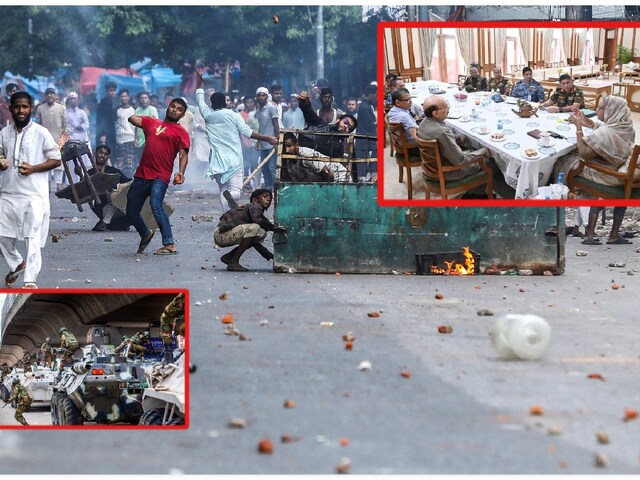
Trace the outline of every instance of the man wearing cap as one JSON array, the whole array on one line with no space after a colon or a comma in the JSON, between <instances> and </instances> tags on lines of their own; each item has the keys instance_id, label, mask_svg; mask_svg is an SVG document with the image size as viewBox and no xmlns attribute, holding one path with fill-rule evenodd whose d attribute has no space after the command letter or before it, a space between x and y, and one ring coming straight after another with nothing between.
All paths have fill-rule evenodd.
<instances>
[{"instance_id":1,"label":"man wearing cap","mask_svg":"<svg viewBox=\"0 0 640 480\"><path fill-rule=\"evenodd\" d=\"M86 112L81 108L79 108L79 95L75 92L69 92L67 99L67 134L70 140L79 142L88 143L89 139L88 133L89 131L89 120Z\"/></svg>"},{"instance_id":2,"label":"man wearing cap","mask_svg":"<svg viewBox=\"0 0 640 480\"><path fill-rule=\"evenodd\" d=\"M259 140L272 146L277 144L277 138L266 136L252 130L247 124L239 113L226 108L225 95L220 92L211 94L211 109L207 106L204 100L204 79L198 70L199 82L196 97L199 109L205 121L207 136L211 150L207 175L215 180L219 186L221 207L223 211L237 208L237 202L241 196L243 177L243 166L242 145L240 141L240 134L244 137Z\"/></svg>"},{"instance_id":3,"label":"man wearing cap","mask_svg":"<svg viewBox=\"0 0 640 480\"><path fill-rule=\"evenodd\" d=\"M284 128L289 129L295 129L300 130L304 129L305 123L303 114L299 107L299 99L297 94L293 93L290 97L289 105L289 109L283 113L283 124Z\"/></svg>"},{"instance_id":4,"label":"man wearing cap","mask_svg":"<svg viewBox=\"0 0 640 480\"><path fill-rule=\"evenodd\" d=\"M278 138L279 134L279 125L278 114L276 108L268 102L269 90L265 87L259 87L256 92L257 107L255 117L258 121L260 134L265 136ZM266 189L272 190L275 184L276 160L275 154L270 159L266 166L262 168L265 186ZM258 144L261 156L262 161L270 154L273 149L273 144L261 140Z\"/></svg>"},{"instance_id":5,"label":"man wearing cap","mask_svg":"<svg viewBox=\"0 0 640 480\"><path fill-rule=\"evenodd\" d=\"M36 111L36 122L46 128L52 135L55 142L59 145L64 142L63 135L66 135L67 125L67 116L66 109L60 104L56 102L56 92L54 88L47 88L45 91L45 102L40 104ZM52 170L52 178L56 184L56 189L59 190L62 186L64 169L60 166Z\"/></svg>"}]
</instances>

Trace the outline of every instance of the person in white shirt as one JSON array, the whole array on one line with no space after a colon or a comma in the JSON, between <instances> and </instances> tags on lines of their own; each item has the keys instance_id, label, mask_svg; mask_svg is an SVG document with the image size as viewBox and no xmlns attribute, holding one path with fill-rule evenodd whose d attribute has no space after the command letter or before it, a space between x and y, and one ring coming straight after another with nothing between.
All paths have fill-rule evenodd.
<instances>
[{"instance_id":1,"label":"person in white shirt","mask_svg":"<svg viewBox=\"0 0 640 480\"><path fill-rule=\"evenodd\" d=\"M299 100L298 95L294 93L290 95L289 109L283 113L283 124L284 128L289 129L303 130L305 125L304 115L303 114L299 107Z\"/></svg>"},{"instance_id":2,"label":"person in white shirt","mask_svg":"<svg viewBox=\"0 0 640 480\"><path fill-rule=\"evenodd\" d=\"M42 265L41 248L45 245L48 234L50 210L48 177L50 171L61 164L61 153L49 130L31 121L33 98L27 92L17 92L11 96L10 110L15 123L0 130L0 168L3 172L0 190L0 251L10 270L5 279L5 287L12 288L20 276L24 274L24 288L37 288L36 281ZM22 256L16 247L17 241L24 241L26 248L26 258Z\"/></svg>"}]
</instances>

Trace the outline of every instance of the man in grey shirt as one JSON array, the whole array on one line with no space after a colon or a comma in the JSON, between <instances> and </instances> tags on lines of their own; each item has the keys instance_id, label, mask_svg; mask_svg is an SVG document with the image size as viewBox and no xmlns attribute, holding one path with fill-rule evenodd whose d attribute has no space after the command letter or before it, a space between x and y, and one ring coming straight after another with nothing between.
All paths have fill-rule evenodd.
<instances>
[{"instance_id":1,"label":"man in grey shirt","mask_svg":"<svg viewBox=\"0 0 640 480\"><path fill-rule=\"evenodd\" d=\"M259 124L259 134L269 137L279 137L279 119L277 110L273 105L268 102L269 90L265 87L259 87L256 92L257 108L256 106L255 118ZM270 159L266 166L262 169L266 189L272 190L275 184L276 158L274 154ZM271 152L274 147L267 142L261 141L258 143L262 162Z\"/></svg>"}]
</instances>

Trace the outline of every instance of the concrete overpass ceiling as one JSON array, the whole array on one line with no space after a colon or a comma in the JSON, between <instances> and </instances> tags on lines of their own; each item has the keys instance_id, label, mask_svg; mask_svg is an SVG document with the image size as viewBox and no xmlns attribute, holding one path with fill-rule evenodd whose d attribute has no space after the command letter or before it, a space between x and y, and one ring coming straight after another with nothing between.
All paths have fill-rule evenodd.
<instances>
[{"instance_id":1,"label":"concrete overpass ceiling","mask_svg":"<svg viewBox=\"0 0 640 480\"><path fill-rule=\"evenodd\" d=\"M81 346L86 344L88 331L94 326L112 327L112 331L129 335L150 325L157 328L152 334L156 335L160 322L160 316L165 308L179 292L166 293L98 293L72 293L20 294L13 300L13 304L2 322L2 340L0 350L0 362L15 363L22 357L24 348L34 356L46 337L50 337L53 347L58 346L60 341L58 331L61 326L65 326L76 336ZM119 336L110 340L115 341L119 340Z\"/></svg>"}]
</instances>

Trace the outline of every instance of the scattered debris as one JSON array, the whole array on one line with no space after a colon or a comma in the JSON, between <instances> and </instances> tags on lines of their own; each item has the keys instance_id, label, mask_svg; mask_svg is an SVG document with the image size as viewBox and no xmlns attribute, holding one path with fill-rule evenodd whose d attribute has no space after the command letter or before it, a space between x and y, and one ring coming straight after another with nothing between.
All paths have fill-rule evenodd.
<instances>
[{"instance_id":1,"label":"scattered debris","mask_svg":"<svg viewBox=\"0 0 640 480\"><path fill-rule=\"evenodd\" d=\"M353 342L345 342L345 350L347 350L351 351L353 348Z\"/></svg>"},{"instance_id":2,"label":"scattered debris","mask_svg":"<svg viewBox=\"0 0 640 480\"><path fill-rule=\"evenodd\" d=\"M435 299L439 300L444 299L444 295L443 295L439 293L435 294Z\"/></svg>"},{"instance_id":3,"label":"scattered debris","mask_svg":"<svg viewBox=\"0 0 640 480\"><path fill-rule=\"evenodd\" d=\"M611 287L613 290L617 290L621 287L618 284L614 283L611 286Z\"/></svg>"},{"instance_id":4,"label":"scattered debris","mask_svg":"<svg viewBox=\"0 0 640 480\"><path fill-rule=\"evenodd\" d=\"M224 332L225 335L239 335L240 333L235 327L233 323L229 324L228 324L226 329Z\"/></svg>"},{"instance_id":5,"label":"scattered debris","mask_svg":"<svg viewBox=\"0 0 640 480\"><path fill-rule=\"evenodd\" d=\"M106 242L113 242L115 241L115 237L109 236L111 237L105 237L104 240Z\"/></svg>"},{"instance_id":6,"label":"scattered debris","mask_svg":"<svg viewBox=\"0 0 640 480\"><path fill-rule=\"evenodd\" d=\"M221 323L226 324L230 324L234 323L234 318L232 314L225 314L221 319Z\"/></svg>"},{"instance_id":7,"label":"scattered debris","mask_svg":"<svg viewBox=\"0 0 640 480\"><path fill-rule=\"evenodd\" d=\"M525 289L524 288L520 288L519 291L519 292L524 293L525 291Z\"/></svg>"},{"instance_id":8,"label":"scattered debris","mask_svg":"<svg viewBox=\"0 0 640 480\"><path fill-rule=\"evenodd\" d=\"M595 453L594 458L596 467L602 467L600 468L606 467L609 465L609 461L607 456L605 454L599 453Z\"/></svg>"},{"instance_id":9,"label":"scattered debris","mask_svg":"<svg viewBox=\"0 0 640 480\"><path fill-rule=\"evenodd\" d=\"M597 432L596 435L597 441L601 444L609 444L610 442L610 440L608 434L605 432Z\"/></svg>"},{"instance_id":10,"label":"scattered debris","mask_svg":"<svg viewBox=\"0 0 640 480\"><path fill-rule=\"evenodd\" d=\"M410 372L406 370L402 370L400 373L400 374L403 378L407 378L407 379L411 377L411 373Z\"/></svg>"},{"instance_id":11,"label":"scattered debris","mask_svg":"<svg viewBox=\"0 0 640 480\"><path fill-rule=\"evenodd\" d=\"M530 407L530 414L536 416L541 416L544 414L544 410L543 407L539 405L535 405L535 406Z\"/></svg>"},{"instance_id":12,"label":"scattered debris","mask_svg":"<svg viewBox=\"0 0 640 480\"><path fill-rule=\"evenodd\" d=\"M627 265L623 262L616 262L614 263L609 263L608 267L623 268Z\"/></svg>"},{"instance_id":13,"label":"scattered debris","mask_svg":"<svg viewBox=\"0 0 640 480\"><path fill-rule=\"evenodd\" d=\"M543 273L544 276L553 276L553 273L551 271L547 270L546 269Z\"/></svg>"},{"instance_id":14,"label":"scattered debris","mask_svg":"<svg viewBox=\"0 0 640 480\"><path fill-rule=\"evenodd\" d=\"M90 279L85 279L85 283L90 284L88 283L92 283L92 280Z\"/></svg>"},{"instance_id":15,"label":"scattered debris","mask_svg":"<svg viewBox=\"0 0 640 480\"><path fill-rule=\"evenodd\" d=\"M348 333L342 336L343 341L347 342L351 342L355 341L356 337L350 332L348 332Z\"/></svg>"},{"instance_id":16,"label":"scattered debris","mask_svg":"<svg viewBox=\"0 0 640 480\"><path fill-rule=\"evenodd\" d=\"M73 216L71 220L74 224L75 223L79 222L79 218L75 216L74 217Z\"/></svg>"},{"instance_id":17,"label":"scattered debris","mask_svg":"<svg viewBox=\"0 0 640 480\"><path fill-rule=\"evenodd\" d=\"M366 314L369 316L367 317L375 318L380 317L380 313L378 312L370 312Z\"/></svg>"},{"instance_id":18,"label":"scattered debris","mask_svg":"<svg viewBox=\"0 0 640 480\"><path fill-rule=\"evenodd\" d=\"M339 441L340 446L345 447L349 445L349 441L348 439L343 437L344 438L340 438Z\"/></svg>"},{"instance_id":19,"label":"scattered debris","mask_svg":"<svg viewBox=\"0 0 640 480\"><path fill-rule=\"evenodd\" d=\"M296 402L291 400L285 400L284 404L283 405L284 408L291 409L296 407Z\"/></svg>"},{"instance_id":20,"label":"scattered debris","mask_svg":"<svg viewBox=\"0 0 640 480\"><path fill-rule=\"evenodd\" d=\"M141 259L138 258L137 257L135 261L137 262L141 262Z\"/></svg>"},{"instance_id":21,"label":"scattered debris","mask_svg":"<svg viewBox=\"0 0 640 480\"><path fill-rule=\"evenodd\" d=\"M196 306L202 306L202 302L201 301L197 301L193 304Z\"/></svg>"},{"instance_id":22,"label":"scattered debris","mask_svg":"<svg viewBox=\"0 0 640 480\"><path fill-rule=\"evenodd\" d=\"M587 375L587 378L592 379L604 381L605 380L604 376L598 373L591 373Z\"/></svg>"},{"instance_id":23,"label":"scattered debris","mask_svg":"<svg viewBox=\"0 0 640 480\"><path fill-rule=\"evenodd\" d=\"M628 409L625 409L624 421L628 421L636 419L638 416L638 411L634 409L626 408Z\"/></svg>"},{"instance_id":24,"label":"scattered debris","mask_svg":"<svg viewBox=\"0 0 640 480\"><path fill-rule=\"evenodd\" d=\"M529 269L522 269L517 273L521 276L531 276L533 275L533 271Z\"/></svg>"},{"instance_id":25,"label":"scattered debris","mask_svg":"<svg viewBox=\"0 0 640 480\"><path fill-rule=\"evenodd\" d=\"M290 443L297 442L301 440L301 437L297 436L293 436L285 434L282 434L280 438L281 443Z\"/></svg>"},{"instance_id":26,"label":"scattered debris","mask_svg":"<svg viewBox=\"0 0 640 480\"><path fill-rule=\"evenodd\" d=\"M477 311L477 315L480 316L493 316L494 314L491 310L485 309L481 309Z\"/></svg>"},{"instance_id":27,"label":"scattered debris","mask_svg":"<svg viewBox=\"0 0 640 480\"><path fill-rule=\"evenodd\" d=\"M269 321L267 319L263 319L261 320L260 321L260 326L267 326L269 325Z\"/></svg>"},{"instance_id":28,"label":"scattered debris","mask_svg":"<svg viewBox=\"0 0 640 480\"><path fill-rule=\"evenodd\" d=\"M564 433L562 427L555 425L551 426L550 426L547 431L548 435L554 436L558 436Z\"/></svg>"},{"instance_id":29,"label":"scattered debris","mask_svg":"<svg viewBox=\"0 0 640 480\"><path fill-rule=\"evenodd\" d=\"M54 243L58 243L60 239L60 236L53 234L51 238L51 242Z\"/></svg>"},{"instance_id":30,"label":"scattered debris","mask_svg":"<svg viewBox=\"0 0 640 480\"><path fill-rule=\"evenodd\" d=\"M228 292L225 292L223 293L219 296L219 298L222 302L223 301L227 300L228 296Z\"/></svg>"},{"instance_id":31,"label":"scattered debris","mask_svg":"<svg viewBox=\"0 0 640 480\"><path fill-rule=\"evenodd\" d=\"M350 459L345 457L346 458L341 459L340 463L336 468L336 473L341 474L347 474L350 468Z\"/></svg>"},{"instance_id":32,"label":"scattered debris","mask_svg":"<svg viewBox=\"0 0 640 480\"><path fill-rule=\"evenodd\" d=\"M264 438L259 442L258 447L258 452L264 454L273 454L274 449L272 443L268 438Z\"/></svg>"},{"instance_id":33,"label":"scattered debris","mask_svg":"<svg viewBox=\"0 0 640 480\"><path fill-rule=\"evenodd\" d=\"M438 327L438 332L440 333L447 334L452 333L453 329L452 326L448 325L441 325L439 326Z\"/></svg>"},{"instance_id":34,"label":"scattered debris","mask_svg":"<svg viewBox=\"0 0 640 480\"><path fill-rule=\"evenodd\" d=\"M251 338L244 336L246 335L240 334L239 336L239 340L242 341L251 341Z\"/></svg>"},{"instance_id":35,"label":"scattered debris","mask_svg":"<svg viewBox=\"0 0 640 480\"><path fill-rule=\"evenodd\" d=\"M576 252L576 256L587 256L589 252L581 250L577 250Z\"/></svg>"},{"instance_id":36,"label":"scattered debris","mask_svg":"<svg viewBox=\"0 0 640 480\"><path fill-rule=\"evenodd\" d=\"M197 365L193 364L194 363L189 363L189 373L195 373L197 369Z\"/></svg>"},{"instance_id":37,"label":"scattered debris","mask_svg":"<svg viewBox=\"0 0 640 480\"><path fill-rule=\"evenodd\" d=\"M228 422L228 427L231 428L236 428L241 429L246 427L247 423L246 419L240 418L231 418Z\"/></svg>"},{"instance_id":38,"label":"scattered debris","mask_svg":"<svg viewBox=\"0 0 640 480\"><path fill-rule=\"evenodd\" d=\"M332 327L334 324L334 322L328 321L321 321L320 324L321 327Z\"/></svg>"},{"instance_id":39,"label":"scattered debris","mask_svg":"<svg viewBox=\"0 0 640 480\"><path fill-rule=\"evenodd\" d=\"M199 222L213 222L213 215L200 214L196 214L191 216L192 221Z\"/></svg>"},{"instance_id":40,"label":"scattered debris","mask_svg":"<svg viewBox=\"0 0 640 480\"><path fill-rule=\"evenodd\" d=\"M359 364L358 369L361 371L366 371L371 370L372 366L372 365L370 361L363 361Z\"/></svg>"}]
</instances>

